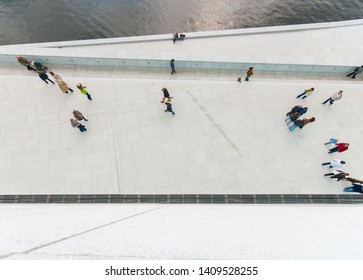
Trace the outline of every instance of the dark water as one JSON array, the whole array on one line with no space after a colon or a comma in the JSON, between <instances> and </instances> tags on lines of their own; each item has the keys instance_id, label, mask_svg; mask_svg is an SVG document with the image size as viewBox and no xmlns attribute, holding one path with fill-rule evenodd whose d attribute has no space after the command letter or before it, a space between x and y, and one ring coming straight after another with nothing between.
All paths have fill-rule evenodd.
<instances>
[{"instance_id":1,"label":"dark water","mask_svg":"<svg viewBox=\"0 0 363 280\"><path fill-rule=\"evenodd\" d=\"M39 42L72 40L102 38L182 32L233 29L239 28L337 21L363 18L363 0L0 0L0 45L9 44Z\"/></svg>"}]
</instances>

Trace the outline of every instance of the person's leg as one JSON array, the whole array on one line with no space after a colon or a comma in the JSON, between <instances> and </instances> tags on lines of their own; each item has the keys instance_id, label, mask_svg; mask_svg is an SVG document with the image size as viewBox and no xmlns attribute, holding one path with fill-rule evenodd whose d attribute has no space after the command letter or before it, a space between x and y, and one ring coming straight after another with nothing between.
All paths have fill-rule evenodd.
<instances>
[{"instance_id":1,"label":"person's leg","mask_svg":"<svg viewBox=\"0 0 363 280\"><path fill-rule=\"evenodd\" d=\"M331 163L329 162L324 162L326 163L322 163L322 165L329 165Z\"/></svg>"},{"instance_id":2,"label":"person's leg","mask_svg":"<svg viewBox=\"0 0 363 280\"><path fill-rule=\"evenodd\" d=\"M81 124L79 127L80 131L83 132L87 130L84 125Z\"/></svg>"},{"instance_id":3,"label":"person's leg","mask_svg":"<svg viewBox=\"0 0 363 280\"><path fill-rule=\"evenodd\" d=\"M307 95L306 95L301 98L304 99L308 97Z\"/></svg>"},{"instance_id":4,"label":"person's leg","mask_svg":"<svg viewBox=\"0 0 363 280\"><path fill-rule=\"evenodd\" d=\"M288 130L292 131L298 127L295 125L292 126L288 128L290 129Z\"/></svg>"},{"instance_id":5,"label":"person's leg","mask_svg":"<svg viewBox=\"0 0 363 280\"><path fill-rule=\"evenodd\" d=\"M343 189L345 190L342 191L347 192L354 192L353 188L354 187L350 186Z\"/></svg>"},{"instance_id":6,"label":"person's leg","mask_svg":"<svg viewBox=\"0 0 363 280\"><path fill-rule=\"evenodd\" d=\"M51 79L47 78L47 81L48 79L51 83L55 84Z\"/></svg>"},{"instance_id":7,"label":"person's leg","mask_svg":"<svg viewBox=\"0 0 363 280\"><path fill-rule=\"evenodd\" d=\"M92 100L91 96L88 92L86 95L89 100Z\"/></svg>"},{"instance_id":8,"label":"person's leg","mask_svg":"<svg viewBox=\"0 0 363 280\"><path fill-rule=\"evenodd\" d=\"M249 81L249 76L246 76L245 79L245 81Z\"/></svg>"},{"instance_id":9,"label":"person's leg","mask_svg":"<svg viewBox=\"0 0 363 280\"><path fill-rule=\"evenodd\" d=\"M296 98L299 98L306 94L304 91L303 93L299 94Z\"/></svg>"},{"instance_id":10,"label":"person's leg","mask_svg":"<svg viewBox=\"0 0 363 280\"><path fill-rule=\"evenodd\" d=\"M345 75L348 77L354 74L354 72L349 73L351 74Z\"/></svg>"},{"instance_id":11,"label":"person's leg","mask_svg":"<svg viewBox=\"0 0 363 280\"><path fill-rule=\"evenodd\" d=\"M357 73L354 73L352 77L354 79L356 77Z\"/></svg>"},{"instance_id":12,"label":"person's leg","mask_svg":"<svg viewBox=\"0 0 363 280\"><path fill-rule=\"evenodd\" d=\"M323 102L322 103L322 104L326 104L327 102L331 100L330 96L328 99Z\"/></svg>"},{"instance_id":13,"label":"person's leg","mask_svg":"<svg viewBox=\"0 0 363 280\"><path fill-rule=\"evenodd\" d=\"M175 115L175 112L172 110L169 111L173 114L171 115Z\"/></svg>"},{"instance_id":14,"label":"person's leg","mask_svg":"<svg viewBox=\"0 0 363 280\"><path fill-rule=\"evenodd\" d=\"M333 173L326 173L328 174L324 174L324 176L331 176L335 174Z\"/></svg>"},{"instance_id":15,"label":"person's leg","mask_svg":"<svg viewBox=\"0 0 363 280\"><path fill-rule=\"evenodd\" d=\"M290 122L291 120L290 116L288 116L285 120L285 122Z\"/></svg>"},{"instance_id":16,"label":"person's leg","mask_svg":"<svg viewBox=\"0 0 363 280\"><path fill-rule=\"evenodd\" d=\"M83 120L88 121L88 119L86 119L83 115L82 119L83 117Z\"/></svg>"},{"instance_id":17,"label":"person's leg","mask_svg":"<svg viewBox=\"0 0 363 280\"><path fill-rule=\"evenodd\" d=\"M335 101L331 99L329 103L331 105L333 105L334 102Z\"/></svg>"},{"instance_id":18,"label":"person's leg","mask_svg":"<svg viewBox=\"0 0 363 280\"><path fill-rule=\"evenodd\" d=\"M72 92L74 92L73 89L72 89L68 87L68 89Z\"/></svg>"},{"instance_id":19,"label":"person's leg","mask_svg":"<svg viewBox=\"0 0 363 280\"><path fill-rule=\"evenodd\" d=\"M334 153L338 151L338 147L333 147L335 148L330 149L328 153L331 154L329 153Z\"/></svg>"},{"instance_id":20,"label":"person's leg","mask_svg":"<svg viewBox=\"0 0 363 280\"><path fill-rule=\"evenodd\" d=\"M161 103L164 103L166 98L167 97L163 97Z\"/></svg>"}]
</instances>

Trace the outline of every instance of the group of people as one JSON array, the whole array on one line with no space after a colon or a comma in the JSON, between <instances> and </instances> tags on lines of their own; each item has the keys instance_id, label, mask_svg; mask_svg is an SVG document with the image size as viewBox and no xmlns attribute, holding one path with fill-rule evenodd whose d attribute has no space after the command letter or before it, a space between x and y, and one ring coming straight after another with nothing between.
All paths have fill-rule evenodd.
<instances>
[{"instance_id":1,"label":"group of people","mask_svg":"<svg viewBox=\"0 0 363 280\"><path fill-rule=\"evenodd\" d=\"M175 44L176 41L183 41L186 36L186 35L182 33L178 33L178 32L174 34L173 35L173 43Z\"/></svg>"},{"instance_id":2,"label":"group of people","mask_svg":"<svg viewBox=\"0 0 363 280\"><path fill-rule=\"evenodd\" d=\"M165 103L166 107L165 113L166 112L171 112L173 116L174 114L175 116L175 113L172 108L171 99L172 98L169 93L167 89L166 88L162 88L161 90L163 93L163 97L161 101L161 103ZM166 100L168 101L165 101Z\"/></svg>"},{"instance_id":3,"label":"group of people","mask_svg":"<svg viewBox=\"0 0 363 280\"><path fill-rule=\"evenodd\" d=\"M298 127L301 129L307 124L315 121L314 117L310 118L298 119L308 111L308 108L301 105L296 105L287 113L285 121L288 126L290 131L292 131ZM353 185L344 188L344 192L358 192L363 193L363 181L359 180L349 177L349 173L337 169L331 172L324 174L324 176L330 176L330 178L337 179L337 181L345 180L351 182ZM332 138L327 142L323 145L335 145L328 150L328 154L336 153L336 152L340 153L346 151L349 147L349 143L338 143L338 139ZM330 169L331 168L341 168L346 162L338 159L334 159L333 161L321 163L324 166L328 165ZM331 106L335 101L341 100L343 91L339 90L321 104L330 103ZM312 87L303 92L296 96L297 100L298 98L305 99L312 94L316 90Z\"/></svg>"},{"instance_id":4,"label":"group of people","mask_svg":"<svg viewBox=\"0 0 363 280\"><path fill-rule=\"evenodd\" d=\"M28 60L26 58L19 56L16 57L20 64L26 66L29 71L34 71L38 73L40 79L44 81L48 85L48 81L55 85L55 82L49 78L48 74L47 76L48 67L46 67L41 63ZM74 90L67 85L68 84L63 81L62 77L56 74L52 71L49 71L49 73L54 79L62 92L68 94L70 90L73 94ZM71 125L80 129L81 133L87 130L84 125L83 125L77 121L85 119L87 121L79 111L75 110L73 112L75 119L71 119ZM81 94L84 94L90 101L92 98L85 86L80 83L75 86L79 89Z\"/></svg>"},{"instance_id":5,"label":"group of people","mask_svg":"<svg viewBox=\"0 0 363 280\"><path fill-rule=\"evenodd\" d=\"M348 177L350 174L341 170L339 170L335 168L341 168L346 162L342 160L336 159L331 160L333 161L322 163L322 166L329 166L329 168L333 168L337 170L324 174L324 176L329 176L333 179L337 179L337 181L349 181L352 185L347 186L342 190L345 192L354 192L363 193L363 181L350 177ZM323 144L328 145L335 145L334 147L329 149L328 154L334 153L336 152L340 153L346 151L349 147L349 143L338 143L339 139L332 138L327 142Z\"/></svg>"},{"instance_id":6,"label":"group of people","mask_svg":"<svg viewBox=\"0 0 363 280\"><path fill-rule=\"evenodd\" d=\"M288 126L289 130L292 131L298 127L301 129L308 124L313 122L315 121L315 117L310 118L298 119L309 110L308 109L307 107L303 107L300 105L296 105L288 112L287 112L285 121Z\"/></svg>"}]
</instances>

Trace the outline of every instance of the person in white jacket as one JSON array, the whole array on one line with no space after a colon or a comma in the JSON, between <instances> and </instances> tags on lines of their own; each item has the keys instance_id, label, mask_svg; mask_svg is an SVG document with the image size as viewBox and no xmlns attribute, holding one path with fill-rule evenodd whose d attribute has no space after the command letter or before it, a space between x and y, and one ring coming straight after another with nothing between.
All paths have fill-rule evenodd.
<instances>
[{"instance_id":1,"label":"person in white jacket","mask_svg":"<svg viewBox=\"0 0 363 280\"><path fill-rule=\"evenodd\" d=\"M333 94L333 95L323 102L320 104L327 104L325 103L330 102L330 106L331 105L336 101L340 100L342 98L342 94L343 92L344 91L340 90L339 91Z\"/></svg>"},{"instance_id":2,"label":"person in white jacket","mask_svg":"<svg viewBox=\"0 0 363 280\"><path fill-rule=\"evenodd\" d=\"M343 164L347 163L344 161L342 161L338 159L333 159L332 161L328 162L322 163L323 166L328 165L329 165L329 168L341 168Z\"/></svg>"}]
</instances>

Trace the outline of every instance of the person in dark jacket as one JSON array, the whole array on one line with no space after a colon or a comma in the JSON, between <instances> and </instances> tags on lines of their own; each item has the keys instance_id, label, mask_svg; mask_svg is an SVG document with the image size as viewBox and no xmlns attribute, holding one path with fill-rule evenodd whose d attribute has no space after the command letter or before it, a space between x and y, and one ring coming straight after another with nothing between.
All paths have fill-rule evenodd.
<instances>
[{"instance_id":1,"label":"person in dark jacket","mask_svg":"<svg viewBox=\"0 0 363 280\"><path fill-rule=\"evenodd\" d=\"M328 173L323 175L326 176L332 176L329 178L331 178L335 179L336 177L337 181L339 181L345 179L345 177L349 176L349 173L346 173L340 170L337 170L332 173Z\"/></svg>"},{"instance_id":2,"label":"person in dark jacket","mask_svg":"<svg viewBox=\"0 0 363 280\"><path fill-rule=\"evenodd\" d=\"M363 185L359 184L354 184L351 186L349 186L343 189L345 190L342 191L347 192L353 192L362 193L363 195Z\"/></svg>"},{"instance_id":3,"label":"person in dark jacket","mask_svg":"<svg viewBox=\"0 0 363 280\"><path fill-rule=\"evenodd\" d=\"M87 131L87 130L84 125L83 125L77 121L78 120L72 118L71 120L70 118L70 120L72 127L77 128L75 127L80 128L78 129L82 132Z\"/></svg>"},{"instance_id":4,"label":"person in dark jacket","mask_svg":"<svg viewBox=\"0 0 363 280\"><path fill-rule=\"evenodd\" d=\"M55 84L51 79L49 79L48 75L46 73L42 72L40 74L39 72L39 77L47 84L48 84L47 80L48 80L52 83Z\"/></svg>"},{"instance_id":5,"label":"person in dark jacket","mask_svg":"<svg viewBox=\"0 0 363 280\"><path fill-rule=\"evenodd\" d=\"M294 124L288 128L290 129L288 130L292 131L298 127L301 129L306 125L309 123L314 122L315 120L315 118L313 117L309 119L305 118L303 120L299 120L299 119L292 123Z\"/></svg>"},{"instance_id":6,"label":"person in dark jacket","mask_svg":"<svg viewBox=\"0 0 363 280\"><path fill-rule=\"evenodd\" d=\"M299 112L304 108L300 105L297 105L293 107L286 115L288 117L292 115L294 113ZM307 109L306 106L305 108Z\"/></svg>"},{"instance_id":7,"label":"person in dark jacket","mask_svg":"<svg viewBox=\"0 0 363 280\"><path fill-rule=\"evenodd\" d=\"M167 105L165 112L171 112L173 116L174 114L175 116L175 113L172 109L172 104L168 102L165 102L166 107Z\"/></svg>"},{"instance_id":8,"label":"person in dark jacket","mask_svg":"<svg viewBox=\"0 0 363 280\"><path fill-rule=\"evenodd\" d=\"M161 103L164 103L166 98L167 100L168 98L167 102L168 100L170 103L171 99L170 95L167 89L166 88L162 88L161 90L163 93L163 97L161 101Z\"/></svg>"},{"instance_id":9,"label":"person in dark jacket","mask_svg":"<svg viewBox=\"0 0 363 280\"><path fill-rule=\"evenodd\" d=\"M352 76L353 80L355 78L357 74L359 74L363 72L363 65L359 67L356 67L350 74L346 75L348 77L352 75L354 76Z\"/></svg>"},{"instance_id":10,"label":"person in dark jacket","mask_svg":"<svg viewBox=\"0 0 363 280\"><path fill-rule=\"evenodd\" d=\"M176 60L172 59L170 61L171 70L172 68L171 74L177 73L175 70L175 66L174 61Z\"/></svg>"},{"instance_id":11,"label":"person in dark jacket","mask_svg":"<svg viewBox=\"0 0 363 280\"><path fill-rule=\"evenodd\" d=\"M288 125L292 122L296 121L297 119L308 111L308 108L307 107L303 107L305 108L301 108L298 112L295 112L288 116L285 120L285 121L287 124Z\"/></svg>"}]
</instances>

